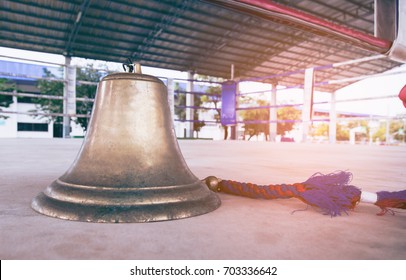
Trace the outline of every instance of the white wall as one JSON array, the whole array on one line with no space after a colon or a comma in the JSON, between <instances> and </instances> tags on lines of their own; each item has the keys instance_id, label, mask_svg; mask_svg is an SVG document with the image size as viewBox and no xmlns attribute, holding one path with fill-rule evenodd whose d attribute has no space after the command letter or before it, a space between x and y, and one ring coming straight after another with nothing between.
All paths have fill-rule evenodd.
<instances>
[{"instance_id":1,"label":"white wall","mask_svg":"<svg viewBox=\"0 0 406 280\"><path fill-rule=\"evenodd\" d=\"M0 119L0 138L53 138L53 122L48 122L48 120L44 118L34 118L33 116L21 114L1 114L9 117L6 119ZM17 131L17 125L19 122L30 123L48 123L48 131L44 132L38 131ZM35 109L35 105L27 103L17 103L15 98L13 98L13 101L8 108L3 108L3 110L11 111L16 112L27 112L31 110Z\"/></svg>"}]
</instances>

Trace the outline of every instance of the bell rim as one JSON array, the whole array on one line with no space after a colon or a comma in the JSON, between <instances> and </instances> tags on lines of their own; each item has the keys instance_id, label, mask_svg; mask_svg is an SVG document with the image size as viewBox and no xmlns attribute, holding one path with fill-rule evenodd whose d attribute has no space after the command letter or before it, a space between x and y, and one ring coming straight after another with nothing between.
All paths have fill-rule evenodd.
<instances>
[{"instance_id":1,"label":"bell rim","mask_svg":"<svg viewBox=\"0 0 406 280\"><path fill-rule=\"evenodd\" d=\"M42 193L51 199L65 203L81 204L91 206L99 205L116 207L117 206L139 206L151 204L158 205L176 203L188 200L199 200L207 196L211 192L202 181L198 180L189 184L168 186L153 186L145 188L144 187L122 188L123 189L114 187L106 189L105 187L78 188L70 185L60 184L61 180L57 179L48 186Z\"/></svg>"},{"instance_id":2,"label":"bell rim","mask_svg":"<svg viewBox=\"0 0 406 280\"><path fill-rule=\"evenodd\" d=\"M31 208L38 213L46 216L65 220L81 222L104 223L136 223L159 222L183 219L203 215L214 211L220 207L221 201L219 197L214 193L210 192L203 198L197 201L184 200L176 203L162 204L158 208L153 204L131 206L125 205L121 206L99 205L91 205L77 204L69 202L63 202L50 198L41 192L31 201Z\"/></svg>"},{"instance_id":3,"label":"bell rim","mask_svg":"<svg viewBox=\"0 0 406 280\"><path fill-rule=\"evenodd\" d=\"M127 192L125 191L148 190L156 190L156 188L163 189L170 189L182 187L186 187L191 186L201 181L201 180L197 179L193 182L187 184L175 185L169 185L149 186L145 186L141 187L137 186L131 187L116 187L100 186L94 185L96 186L86 185L76 184L63 181L59 178L54 181L54 182L68 187L80 189L97 190L116 191L120 191Z\"/></svg>"}]
</instances>

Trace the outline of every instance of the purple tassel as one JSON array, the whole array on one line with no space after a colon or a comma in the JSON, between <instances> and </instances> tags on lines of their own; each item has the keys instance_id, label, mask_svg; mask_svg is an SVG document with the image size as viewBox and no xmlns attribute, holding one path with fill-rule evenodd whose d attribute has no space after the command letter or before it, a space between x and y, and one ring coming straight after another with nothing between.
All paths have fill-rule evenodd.
<instances>
[{"instance_id":1,"label":"purple tassel","mask_svg":"<svg viewBox=\"0 0 406 280\"><path fill-rule=\"evenodd\" d=\"M356 187L349 184L352 178L351 172L340 171L324 175L320 173L315 174L303 183L307 191L301 192L298 198L310 205L319 207L322 210L323 214L334 216L338 216L343 212L347 214L347 210L353 209L360 200L361 190Z\"/></svg>"},{"instance_id":2,"label":"purple tassel","mask_svg":"<svg viewBox=\"0 0 406 280\"><path fill-rule=\"evenodd\" d=\"M376 215L383 215L389 211L393 214L395 213L393 211L388 209L389 208L395 208L406 209L406 190L402 190L402 191L393 192L383 191L377 193L378 197L378 201L374 204L381 208L382 211Z\"/></svg>"}]
</instances>

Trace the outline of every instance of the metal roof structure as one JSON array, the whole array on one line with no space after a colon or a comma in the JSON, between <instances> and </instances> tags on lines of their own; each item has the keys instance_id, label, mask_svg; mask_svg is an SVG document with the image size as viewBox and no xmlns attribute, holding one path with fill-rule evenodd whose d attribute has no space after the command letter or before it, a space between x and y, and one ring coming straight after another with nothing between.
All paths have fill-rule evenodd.
<instances>
[{"instance_id":1,"label":"metal roof structure","mask_svg":"<svg viewBox=\"0 0 406 280\"><path fill-rule=\"evenodd\" d=\"M126 62L128 57L146 66L185 71L194 71L199 74L217 77L230 78L231 65L234 65L235 77L242 79L251 79L257 77L269 77L261 80L270 82L277 80L280 85L295 86L303 84L304 69L319 66L316 76L316 90L332 92L350 83L327 84L323 82L330 80L338 80L357 76L379 73L393 68L401 64L385 57L340 67L327 67L336 63L373 56L385 52L385 47L367 45L342 38L331 32L326 32L321 28L303 24L283 15L246 5L247 1L217 0L102 0L98 1L84 0L2 0L0 4L1 13L0 22L0 46L116 62ZM302 15L325 20L328 24L349 30L356 35L360 35L373 39L374 27L374 0L295 0L261 1L255 2L271 3Z\"/></svg>"}]
</instances>

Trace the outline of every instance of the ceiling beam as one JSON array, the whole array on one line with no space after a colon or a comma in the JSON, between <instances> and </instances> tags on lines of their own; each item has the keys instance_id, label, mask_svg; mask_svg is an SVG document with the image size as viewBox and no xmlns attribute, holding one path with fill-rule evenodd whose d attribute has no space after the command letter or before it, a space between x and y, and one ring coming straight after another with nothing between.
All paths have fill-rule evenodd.
<instances>
[{"instance_id":1,"label":"ceiling beam","mask_svg":"<svg viewBox=\"0 0 406 280\"><path fill-rule=\"evenodd\" d=\"M292 25L303 29L318 35L331 38L349 43L360 48L379 53L385 53L390 49L392 42L387 40L381 39L368 34L339 25L300 11L283 5L277 4L272 1L258 0L238 0L234 1L228 0L206 0L211 2L251 14L255 14L272 21L276 21L288 25Z\"/></svg>"},{"instance_id":2,"label":"ceiling beam","mask_svg":"<svg viewBox=\"0 0 406 280\"><path fill-rule=\"evenodd\" d=\"M84 0L81 5L76 15L75 20L71 29L68 39L66 43L66 47L64 53L65 56L71 56L72 47L74 43L84 18L85 18L86 14L91 2L91 0Z\"/></svg>"}]
</instances>

